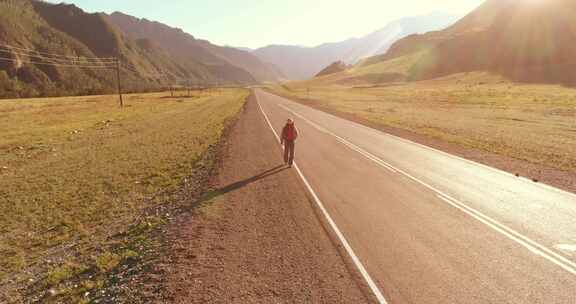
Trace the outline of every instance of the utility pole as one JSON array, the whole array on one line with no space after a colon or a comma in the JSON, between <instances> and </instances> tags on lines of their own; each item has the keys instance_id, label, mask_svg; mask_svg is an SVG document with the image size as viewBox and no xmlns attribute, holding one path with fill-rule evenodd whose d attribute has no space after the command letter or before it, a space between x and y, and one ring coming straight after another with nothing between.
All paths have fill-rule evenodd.
<instances>
[{"instance_id":1,"label":"utility pole","mask_svg":"<svg viewBox=\"0 0 576 304\"><path fill-rule=\"evenodd\" d=\"M118 57L115 58L117 77L118 93L119 95L120 107L123 107L124 103L123 102L122 88L121 84L120 71L120 63Z\"/></svg>"},{"instance_id":2,"label":"utility pole","mask_svg":"<svg viewBox=\"0 0 576 304\"><path fill-rule=\"evenodd\" d=\"M188 79L187 83L187 87L188 97L191 97L190 84L190 80Z\"/></svg>"}]
</instances>

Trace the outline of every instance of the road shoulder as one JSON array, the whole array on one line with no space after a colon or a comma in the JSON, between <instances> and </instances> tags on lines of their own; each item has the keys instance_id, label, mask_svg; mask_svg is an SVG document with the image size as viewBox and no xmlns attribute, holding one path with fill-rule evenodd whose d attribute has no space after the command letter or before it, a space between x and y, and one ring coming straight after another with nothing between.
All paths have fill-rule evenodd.
<instances>
[{"instance_id":1,"label":"road shoulder","mask_svg":"<svg viewBox=\"0 0 576 304\"><path fill-rule=\"evenodd\" d=\"M165 266L167 298L176 303L367 303L364 289L319 218L298 178L293 171L282 166L281 151L260 113L254 98L250 99L223 146L223 157L211 191L200 199L190 214L182 216L170 225L167 236L170 244L170 263Z\"/></svg>"}]
</instances>

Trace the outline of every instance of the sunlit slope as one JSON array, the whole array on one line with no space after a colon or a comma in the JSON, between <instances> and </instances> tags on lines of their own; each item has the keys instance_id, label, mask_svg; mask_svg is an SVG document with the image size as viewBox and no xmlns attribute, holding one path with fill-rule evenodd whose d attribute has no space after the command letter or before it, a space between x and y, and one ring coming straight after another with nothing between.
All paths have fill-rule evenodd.
<instances>
[{"instance_id":1,"label":"sunlit slope","mask_svg":"<svg viewBox=\"0 0 576 304\"><path fill-rule=\"evenodd\" d=\"M389 82L406 81L413 77L412 67L417 63L419 59L426 55L425 51L420 53L410 54L392 59L374 63L364 63L362 62L343 71L331 73L325 73L311 80L302 82L294 82L294 84L305 84L310 86L333 85L362 85L375 84Z\"/></svg>"},{"instance_id":2,"label":"sunlit slope","mask_svg":"<svg viewBox=\"0 0 576 304\"><path fill-rule=\"evenodd\" d=\"M381 29L360 38L351 38L343 41L332 43L325 43L312 48L286 45L272 45L255 50L253 53L265 62L270 62L282 70L288 79L299 80L310 78L317 74L332 63L336 61L341 61L347 64L353 64L364 58L385 53L394 42L409 35L416 33L423 33L433 30L443 29L455 22L459 17L440 13L434 13L427 15L403 18L392 22Z\"/></svg>"},{"instance_id":3,"label":"sunlit slope","mask_svg":"<svg viewBox=\"0 0 576 304\"><path fill-rule=\"evenodd\" d=\"M520 1L514 0L488 0L476 10L446 30L419 35L413 35L397 42L387 54L366 60L363 65L374 65L416 54L421 54L409 69L409 80L429 79L461 72L487 71L499 74L515 81L526 82L576 84L576 59L574 55L576 51L576 2L565 0L549 0L545 1L529 0Z\"/></svg>"}]
</instances>

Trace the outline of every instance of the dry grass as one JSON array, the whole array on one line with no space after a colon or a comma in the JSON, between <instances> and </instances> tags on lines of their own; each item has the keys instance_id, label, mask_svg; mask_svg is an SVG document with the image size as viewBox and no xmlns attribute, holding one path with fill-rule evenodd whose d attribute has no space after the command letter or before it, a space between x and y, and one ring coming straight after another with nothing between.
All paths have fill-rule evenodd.
<instances>
[{"instance_id":1,"label":"dry grass","mask_svg":"<svg viewBox=\"0 0 576 304\"><path fill-rule=\"evenodd\" d=\"M90 243L95 246L112 232L111 228L126 225L139 213L145 201L157 193L176 189L191 172L203 153L221 137L226 121L236 115L244 104L248 91L243 89L220 89L205 93L196 92L190 97L166 98L170 93L138 94L126 96L127 107L119 109L116 96L102 96L0 101L0 189L0 283L41 260L50 251L81 242ZM67 276L70 271L59 271L55 277ZM112 263L100 263L107 268Z\"/></svg>"},{"instance_id":2,"label":"dry grass","mask_svg":"<svg viewBox=\"0 0 576 304\"><path fill-rule=\"evenodd\" d=\"M417 71L413 68L418 60L426 55L425 51L389 60L376 63L365 62L361 62L350 68L341 72L326 75L309 80L303 81L293 82L291 86L305 86L318 87L334 85L342 85L346 86L355 85L370 85L376 83L380 83L398 81L402 81L413 78Z\"/></svg>"},{"instance_id":3,"label":"dry grass","mask_svg":"<svg viewBox=\"0 0 576 304\"><path fill-rule=\"evenodd\" d=\"M404 129L450 142L565 170L576 172L576 89L550 85L529 85L513 84L495 76L478 73L470 73L429 81L366 87L334 86L318 85L318 80L287 84L272 89L277 92L286 95L310 100L321 106L343 112L355 114L379 124ZM306 90L310 87L309 96Z\"/></svg>"}]
</instances>

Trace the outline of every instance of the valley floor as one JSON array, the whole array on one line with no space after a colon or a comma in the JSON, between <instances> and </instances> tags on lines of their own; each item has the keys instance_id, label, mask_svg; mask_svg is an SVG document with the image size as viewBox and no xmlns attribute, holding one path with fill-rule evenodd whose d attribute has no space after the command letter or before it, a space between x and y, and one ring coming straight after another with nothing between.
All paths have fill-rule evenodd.
<instances>
[{"instance_id":1,"label":"valley floor","mask_svg":"<svg viewBox=\"0 0 576 304\"><path fill-rule=\"evenodd\" d=\"M209 157L222 136L226 126L241 110L248 95L249 90L232 88L195 91L189 96L179 91L173 98L170 93L135 94L125 95L125 108L118 107L118 96L100 96L7 100L0 101L0 259L0 303L76 303L86 301L111 282L118 281L117 271L139 262L154 241L149 232L162 227L177 211L179 198L200 192L213 162Z\"/></svg>"},{"instance_id":2,"label":"valley floor","mask_svg":"<svg viewBox=\"0 0 576 304\"><path fill-rule=\"evenodd\" d=\"M338 247L326 231L295 172L283 165L281 150L257 108L256 100L250 99L222 146L222 155L217 176L213 179L212 191L208 192L195 203L191 213L182 215L168 226L164 251L168 254L155 263L159 266L157 276L162 276L163 295L149 301L161 303L167 302L182 303L366 303L370 301L363 293L364 288L340 253ZM143 284L151 290L157 282L153 280Z\"/></svg>"},{"instance_id":3,"label":"valley floor","mask_svg":"<svg viewBox=\"0 0 576 304\"><path fill-rule=\"evenodd\" d=\"M264 303L367 303L373 300L332 234L324 230L326 226L294 171L283 166L280 147L269 130L254 98L244 89L220 89L172 97L168 93L126 95L126 108L119 109L116 96L78 97L3 101L0 105L0 113L3 136L0 140L0 210L0 303Z\"/></svg>"}]
</instances>

